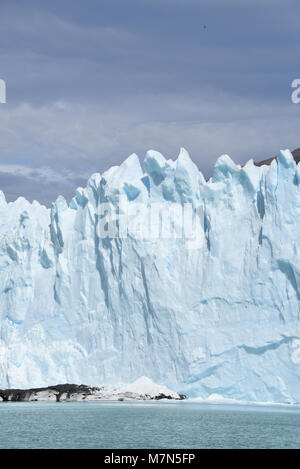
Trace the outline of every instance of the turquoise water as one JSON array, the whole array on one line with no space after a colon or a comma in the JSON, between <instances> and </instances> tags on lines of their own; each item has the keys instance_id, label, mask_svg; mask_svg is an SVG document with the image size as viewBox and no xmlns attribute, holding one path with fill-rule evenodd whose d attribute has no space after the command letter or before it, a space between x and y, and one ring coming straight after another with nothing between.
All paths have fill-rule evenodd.
<instances>
[{"instance_id":1,"label":"turquoise water","mask_svg":"<svg viewBox=\"0 0 300 469\"><path fill-rule=\"evenodd\" d=\"M300 448L300 409L293 407L218 406L184 402L180 403L134 403L118 402L112 403L101 402L97 403L0 403L0 448L137 448L254 448Z\"/></svg>"}]
</instances>

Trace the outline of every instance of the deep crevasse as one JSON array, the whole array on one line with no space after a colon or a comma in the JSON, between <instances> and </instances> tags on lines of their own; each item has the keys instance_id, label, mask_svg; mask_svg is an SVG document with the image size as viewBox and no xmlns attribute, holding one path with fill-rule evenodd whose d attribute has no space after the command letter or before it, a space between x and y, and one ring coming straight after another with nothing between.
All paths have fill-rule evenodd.
<instances>
[{"instance_id":1,"label":"deep crevasse","mask_svg":"<svg viewBox=\"0 0 300 469\"><path fill-rule=\"evenodd\" d=\"M214 393L244 401L300 402L300 230L300 170L289 151L285 151L269 166L256 167L251 160L242 168L225 155L217 160L212 178L207 183L184 149L176 161L167 160L157 152L148 151L142 171L137 155L131 155L122 165L91 177L85 189L79 188L69 206L60 196L50 210L35 202L31 204L22 198L8 205L0 192L0 387L33 387L69 382L95 384L130 382L144 375L177 391L205 398ZM198 249L188 249L184 239L140 239L128 238L100 239L96 229L99 205L107 201L118 205L118 193L126 196L129 202L179 204L192 203L195 210L201 208L204 214L204 239Z\"/></svg>"}]
</instances>

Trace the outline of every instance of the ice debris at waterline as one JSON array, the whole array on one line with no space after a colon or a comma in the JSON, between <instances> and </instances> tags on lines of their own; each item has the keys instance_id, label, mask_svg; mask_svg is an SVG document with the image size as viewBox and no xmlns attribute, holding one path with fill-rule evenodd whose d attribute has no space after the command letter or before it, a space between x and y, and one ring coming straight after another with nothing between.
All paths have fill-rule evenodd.
<instances>
[{"instance_id":1,"label":"ice debris at waterline","mask_svg":"<svg viewBox=\"0 0 300 469\"><path fill-rule=\"evenodd\" d=\"M289 150L283 151L270 165L256 166L251 159L243 168L224 155L217 160L212 178L207 181L183 149L176 161L166 160L160 153L148 151L143 170L136 155L132 155L120 166L113 167L102 175L94 174L89 180L85 189L79 188L69 206L61 195L50 209L21 198L9 204L1 192L0 201L0 388L29 388L47 386L54 382L67 383L113 384L131 382L143 375L191 397L207 398L212 394L243 401L300 402L300 169ZM118 205L120 195L126 196L129 204L138 203L147 210L156 202L169 209L174 204L191 204L195 218L202 216L203 235L191 250L184 237L142 239L130 232L127 237L100 238L97 228L103 204ZM131 226L143 215L141 209L133 218ZM106 226L114 223L107 215Z\"/></svg>"},{"instance_id":2,"label":"ice debris at waterline","mask_svg":"<svg viewBox=\"0 0 300 469\"><path fill-rule=\"evenodd\" d=\"M65 384L32 389L10 389L0 390L0 402L12 402L21 401L25 402L48 401L62 402L83 401L124 401L147 400L161 400L165 399L172 400L183 400L187 397L170 390L164 386L154 383L146 377L142 377L127 386L110 386L94 387L85 385Z\"/></svg>"}]
</instances>

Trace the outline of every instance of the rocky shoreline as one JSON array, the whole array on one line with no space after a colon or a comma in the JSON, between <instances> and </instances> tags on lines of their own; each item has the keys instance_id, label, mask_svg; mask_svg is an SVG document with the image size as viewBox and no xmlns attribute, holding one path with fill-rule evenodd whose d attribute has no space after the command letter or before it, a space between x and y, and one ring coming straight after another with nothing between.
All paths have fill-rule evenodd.
<instances>
[{"instance_id":1,"label":"rocky shoreline","mask_svg":"<svg viewBox=\"0 0 300 469\"><path fill-rule=\"evenodd\" d=\"M182 400L187 399L185 395L172 392L158 392L154 393L126 391L126 388L100 387L93 387L85 385L67 384L61 384L57 385L39 388L25 389L8 389L0 390L0 402L39 402L37 401L62 402L89 401L112 400L116 401L141 400L160 400L164 399L173 400Z\"/></svg>"}]
</instances>

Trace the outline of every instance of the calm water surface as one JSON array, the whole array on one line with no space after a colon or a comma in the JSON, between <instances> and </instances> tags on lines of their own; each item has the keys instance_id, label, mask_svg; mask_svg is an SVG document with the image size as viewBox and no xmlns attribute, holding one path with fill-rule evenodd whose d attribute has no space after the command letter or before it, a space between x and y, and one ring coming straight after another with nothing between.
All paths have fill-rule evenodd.
<instances>
[{"instance_id":1,"label":"calm water surface","mask_svg":"<svg viewBox=\"0 0 300 469\"><path fill-rule=\"evenodd\" d=\"M300 409L293 407L218 406L184 402L180 403L146 403L103 402L99 403L0 403L0 448L148 448L291 448L300 448Z\"/></svg>"}]
</instances>

